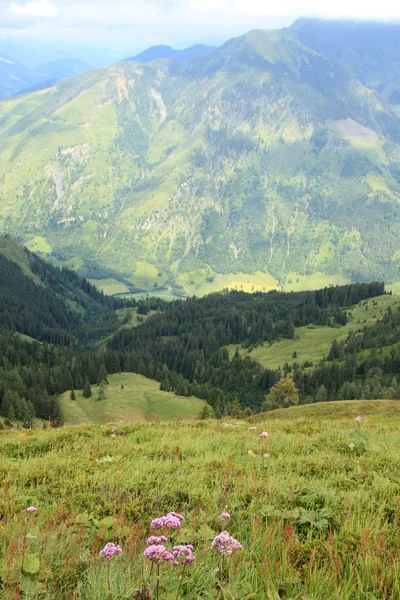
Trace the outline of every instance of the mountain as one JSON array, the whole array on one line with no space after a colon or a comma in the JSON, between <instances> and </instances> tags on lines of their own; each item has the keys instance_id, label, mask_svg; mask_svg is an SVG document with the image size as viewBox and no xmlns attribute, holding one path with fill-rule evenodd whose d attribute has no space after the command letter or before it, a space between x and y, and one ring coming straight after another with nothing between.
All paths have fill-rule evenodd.
<instances>
[{"instance_id":1,"label":"mountain","mask_svg":"<svg viewBox=\"0 0 400 600\"><path fill-rule=\"evenodd\" d=\"M295 31L252 31L194 59L181 62L167 60L142 63L127 61L58 82L53 88L0 103L0 227L33 250L96 280L115 278L127 284L154 291L169 289L174 293L198 294L227 286L259 289L315 287L361 280L400 281L400 122L396 106L347 64L305 45Z\"/></svg>"},{"instance_id":2,"label":"mountain","mask_svg":"<svg viewBox=\"0 0 400 600\"><path fill-rule=\"evenodd\" d=\"M0 242L0 332L16 332L33 340L64 346L78 345L82 348L115 331L119 327L115 310L123 306L122 302L105 296L86 280L81 278L68 269L61 269L45 262L25 248L18 245L8 237L1 237Z\"/></svg>"},{"instance_id":3,"label":"mountain","mask_svg":"<svg viewBox=\"0 0 400 600\"><path fill-rule=\"evenodd\" d=\"M27 54L17 52L17 57L9 51L18 51L12 44L4 42L6 40L0 40L0 97L11 96L39 89L43 89L52 85L57 81L89 70L91 67L88 63L74 57L66 56L56 56L54 59L41 62L31 62ZM26 62L18 58L21 53Z\"/></svg>"},{"instance_id":4,"label":"mountain","mask_svg":"<svg viewBox=\"0 0 400 600\"><path fill-rule=\"evenodd\" d=\"M25 87L30 86L33 82L32 76L29 68L15 60L14 58L8 54L0 52L0 97L12 95Z\"/></svg>"},{"instance_id":5,"label":"mountain","mask_svg":"<svg viewBox=\"0 0 400 600\"><path fill-rule=\"evenodd\" d=\"M304 44L327 57L340 63L362 82L366 86L377 91L383 100L396 106L400 105L400 23L384 23L341 21L329 21L300 18L290 27L290 31Z\"/></svg>"},{"instance_id":6,"label":"mountain","mask_svg":"<svg viewBox=\"0 0 400 600\"><path fill-rule=\"evenodd\" d=\"M170 59L174 59L178 61L183 61L193 59L211 51L214 48L201 44L197 44L184 49L178 50L166 45L158 45L149 48L132 58L125 59L127 60L132 60L143 63L149 62L153 60L165 58Z\"/></svg>"}]
</instances>

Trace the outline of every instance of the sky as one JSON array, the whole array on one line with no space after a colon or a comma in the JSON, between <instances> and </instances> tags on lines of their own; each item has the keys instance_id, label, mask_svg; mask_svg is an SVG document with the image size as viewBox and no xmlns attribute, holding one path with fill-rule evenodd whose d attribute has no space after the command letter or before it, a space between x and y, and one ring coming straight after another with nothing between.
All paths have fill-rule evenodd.
<instances>
[{"instance_id":1,"label":"sky","mask_svg":"<svg viewBox=\"0 0 400 600\"><path fill-rule=\"evenodd\" d=\"M115 50L116 54L134 54L154 44L168 44L179 49L195 43L217 45L228 39L255 28L274 28L288 26L299 16L314 16L326 18L348 18L362 20L400 20L400 3L396 0L382 0L375 2L368 0L287 0L280 2L269 0L0 0L0 38L13 37L18 39L55 40L59 42L96 44Z\"/></svg>"}]
</instances>

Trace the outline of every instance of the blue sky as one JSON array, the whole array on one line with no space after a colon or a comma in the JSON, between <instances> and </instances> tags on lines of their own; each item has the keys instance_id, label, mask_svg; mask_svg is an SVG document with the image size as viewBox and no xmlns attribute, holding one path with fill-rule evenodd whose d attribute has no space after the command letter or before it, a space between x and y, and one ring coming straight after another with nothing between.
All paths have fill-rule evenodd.
<instances>
[{"instance_id":1,"label":"blue sky","mask_svg":"<svg viewBox=\"0 0 400 600\"><path fill-rule=\"evenodd\" d=\"M35 37L42 39L88 42L135 52L154 44L166 43L179 48L198 42L218 44L229 38L254 28L275 28L289 25L300 16L315 16L329 18L348 18L378 20L400 20L400 3L392 0L382 0L375 2L356 0L338 0L331 2L316 0L286 0L282 2L267 0L0 0L0 36Z\"/></svg>"}]
</instances>

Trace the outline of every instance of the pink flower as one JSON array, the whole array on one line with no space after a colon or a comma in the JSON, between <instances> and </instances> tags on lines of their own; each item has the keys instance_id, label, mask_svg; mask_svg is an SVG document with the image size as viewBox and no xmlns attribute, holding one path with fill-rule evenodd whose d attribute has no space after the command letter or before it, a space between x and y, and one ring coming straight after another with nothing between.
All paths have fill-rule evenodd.
<instances>
[{"instance_id":1,"label":"pink flower","mask_svg":"<svg viewBox=\"0 0 400 600\"><path fill-rule=\"evenodd\" d=\"M267 438L269 437L269 433L264 431L265 432L260 433L259 436L259 437L263 438Z\"/></svg>"},{"instance_id":2,"label":"pink flower","mask_svg":"<svg viewBox=\"0 0 400 600\"><path fill-rule=\"evenodd\" d=\"M229 520L231 517L229 513L225 512L221 514L220 517L221 520Z\"/></svg>"},{"instance_id":3,"label":"pink flower","mask_svg":"<svg viewBox=\"0 0 400 600\"><path fill-rule=\"evenodd\" d=\"M36 508L32 506L28 507L28 508L23 510L22 512L25 513L33 513L37 512L37 508Z\"/></svg>"},{"instance_id":4,"label":"pink flower","mask_svg":"<svg viewBox=\"0 0 400 600\"><path fill-rule=\"evenodd\" d=\"M146 544L148 546L152 545L156 545L168 542L168 538L166 536L162 535L163 536L151 536L147 539Z\"/></svg>"},{"instance_id":5,"label":"pink flower","mask_svg":"<svg viewBox=\"0 0 400 600\"><path fill-rule=\"evenodd\" d=\"M110 542L111 543L107 543L105 547L100 551L100 556L109 560L116 554L118 554L122 553L122 549L120 546Z\"/></svg>"},{"instance_id":6,"label":"pink flower","mask_svg":"<svg viewBox=\"0 0 400 600\"><path fill-rule=\"evenodd\" d=\"M360 416L358 416L354 419L356 423L360 424L362 419L362 417Z\"/></svg>"},{"instance_id":7,"label":"pink flower","mask_svg":"<svg viewBox=\"0 0 400 600\"><path fill-rule=\"evenodd\" d=\"M156 544L148 547L144 552L144 557L159 565L166 562L173 562L174 558L173 554L167 551L164 545L160 544Z\"/></svg>"},{"instance_id":8,"label":"pink flower","mask_svg":"<svg viewBox=\"0 0 400 600\"><path fill-rule=\"evenodd\" d=\"M257 428L253 426L251 427L250 428L249 426L248 431L256 431Z\"/></svg>"},{"instance_id":9,"label":"pink flower","mask_svg":"<svg viewBox=\"0 0 400 600\"><path fill-rule=\"evenodd\" d=\"M187 545L180 545L172 547L172 553L174 557L174 561L172 562L173 566L179 566L179 564L187 565L191 565L197 559L193 554L193 546L189 544Z\"/></svg>"},{"instance_id":10,"label":"pink flower","mask_svg":"<svg viewBox=\"0 0 400 600\"><path fill-rule=\"evenodd\" d=\"M180 529L181 525L184 520L183 516L175 512L171 512L166 515L152 520L150 524L151 528L156 529L160 529L164 527L171 529Z\"/></svg>"},{"instance_id":11,"label":"pink flower","mask_svg":"<svg viewBox=\"0 0 400 600\"><path fill-rule=\"evenodd\" d=\"M222 554L227 556L231 555L235 551L243 549L243 546L234 538L229 535L227 531L223 531L215 537L211 545L212 548L218 550Z\"/></svg>"}]
</instances>

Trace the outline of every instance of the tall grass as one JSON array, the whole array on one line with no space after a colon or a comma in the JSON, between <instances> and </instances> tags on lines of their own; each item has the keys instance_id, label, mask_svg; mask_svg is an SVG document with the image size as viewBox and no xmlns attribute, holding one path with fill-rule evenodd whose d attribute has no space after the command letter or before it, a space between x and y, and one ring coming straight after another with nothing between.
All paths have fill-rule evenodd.
<instances>
[{"instance_id":1,"label":"tall grass","mask_svg":"<svg viewBox=\"0 0 400 600\"><path fill-rule=\"evenodd\" d=\"M151 519L176 509L187 517L183 528L170 536L172 542L193 543L197 559L180 589L180 597L194 600L198 598L255 599L338 600L394 600L400 598L400 457L399 450L400 407L372 402L361 412L357 402L352 412L344 402L342 418L338 416L342 403L336 403L336 418L298 410L257 422L257 432L248 431L248 423L231 421L148 423L120 425L114 435L107 426L84 425L49 431L0 432L0 479L3 491L0 508L0 554L1 598L103 600L109 598L106 563L98 553L109 540L120 544L124 552L112 559L110 581L114 599L131 598L138 587L156 584L143 555ZM229 568L221 583L219 554L210 548L213 538L223 528L218 516L224 511L230 512L229 533L242 543L245 549L229 557ZM159 598L174 599L179 583L179 573L164 565ZM37 570L31 557L20 581L25 518L21 511L29 505L37 506L39 512L29 516L26 553L41 560ZM352 419L362 413L362 427L358 429ZM265 429L270 437L262 441L257 435Z\"/></svg>"}]
</instances>

